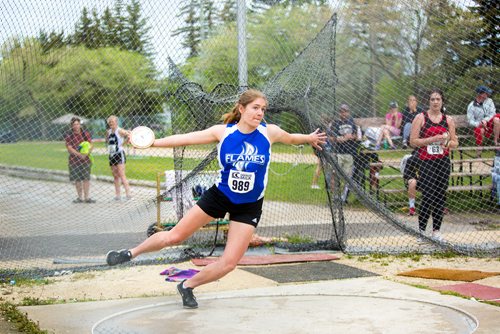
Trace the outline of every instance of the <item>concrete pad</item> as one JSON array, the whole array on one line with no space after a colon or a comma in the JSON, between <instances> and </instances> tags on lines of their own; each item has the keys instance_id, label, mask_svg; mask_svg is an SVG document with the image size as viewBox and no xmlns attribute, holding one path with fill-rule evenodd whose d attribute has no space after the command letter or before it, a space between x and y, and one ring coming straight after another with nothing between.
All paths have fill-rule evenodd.
<instances>
[{"instance_id":1,"label":"concrete pad","mask_svg":"<svg viewBox=\"0 0 500 334\"><path fill-rule=\"evenodd\" d=\"M500 313L498 307L447 295L442 295L435 291L420 289L386 280L379 277L327 281L308 284L294 284L234 291L222 291L207 293L196 293L200 307L195 310L183 310L179 296L158 297L40 306L20 307L21 311L27 313L30 319L39 323L41 328L56 333L230 333L238 332L253 333L331 333L335 332L358 333L428 333L432 332L447 333L497 333Z\"/></svg>"},{"instance_id":2,"label":"concrete pad","mask_svg":"<svg viewBox=\"0 0 500 334\"><path fill-rule=\"evenodd\" d=\"M178 307L178 302L171 302L132 309L111 315L94 325L92 333L144 333L146 328L148 333L233 333L237 332L254 333L331 333L335 332L356 333L421 333L427 331L430 324L442 333L471 333L477 326L476 319L459 310L426 302L364 296L342 296L325 294L319 295L233 297L203 300L203 308L199 310L184 310ZM408 323L414 324L410 329L406 328ZM424 323L418 319L427 319Z\"/></svg>"}]
</instances>

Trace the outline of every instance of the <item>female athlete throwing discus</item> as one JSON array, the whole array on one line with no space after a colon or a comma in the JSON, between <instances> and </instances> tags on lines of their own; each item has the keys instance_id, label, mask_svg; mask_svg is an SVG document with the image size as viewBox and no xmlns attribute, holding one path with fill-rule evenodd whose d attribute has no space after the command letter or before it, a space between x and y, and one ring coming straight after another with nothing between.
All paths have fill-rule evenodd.
<instances>
[{"instance_id":1,"label":"female athlete throwing discus","mask_svg":"<svg viewBox=\"0 0 500 334\"><path fill-rule=\"evenodd\" d=\"M154 234L134 248L117 251L110 251L107 255L107 265L115 265L129 261L142 253L158 251L165 247L180 244L199 229L216 218L223 218L228 211L230 215L230 222L226 246L222 256L215 262L207 266L193 277L180 283L177 288L182 298L184 308L197 308L198 304L193 294L193 289L199 286L219 279L233 270L246 251L261 217L263 200L267 182L272 143L297 144L309 143L318 150L326 141L326 134L317 130L309 134L291 134L272 124L266 124L263 120L267 105L267 100L263 93L255 90L248 90L241 95L231 111L223 116L224 124L216 125L204 130L157 139L153 143L152 147L174 147L218 142L218 159L220 166L218 182L202 195L200 199L170 231L162 231Z\"/></svg>"}]
</instances>

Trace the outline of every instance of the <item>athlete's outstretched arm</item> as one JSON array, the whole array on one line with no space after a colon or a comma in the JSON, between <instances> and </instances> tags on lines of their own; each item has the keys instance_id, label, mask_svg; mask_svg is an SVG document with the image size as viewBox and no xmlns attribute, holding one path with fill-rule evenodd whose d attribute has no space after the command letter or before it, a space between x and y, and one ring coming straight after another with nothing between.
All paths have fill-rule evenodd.
<instances>
[{"instance_id":1,"label":"athlete's outstretched arm","mask_svg":"<svg viewBox=\"0 0 500 334\"><path fill-rule=\"evenodd\" d=\"M216 142L220 141L224 131L225 125L216 125L204 130L191 132L184 134L178 134L170 136L155 140L152 146L155 147L174 147L194 145L201 144L207 144Z\"/></svg>"},{"instance_id":2,"label":"athlete's outstretched arm","mask_svg":"<svg viewBox=\"0 0 500 334\"><path fill-rule=\"evenodd\" d=\"M313 132L309 134L301 134L295 133L291 134L285 131L279 127L275 125L270 124L268 127L268 132L272 143L278 142L286 144L302 144L307 143L319 150L323 150L322 149L321 145L325 144L327 139L326 133L322 132L318 129Z\"/></svg>"}]
</instances>

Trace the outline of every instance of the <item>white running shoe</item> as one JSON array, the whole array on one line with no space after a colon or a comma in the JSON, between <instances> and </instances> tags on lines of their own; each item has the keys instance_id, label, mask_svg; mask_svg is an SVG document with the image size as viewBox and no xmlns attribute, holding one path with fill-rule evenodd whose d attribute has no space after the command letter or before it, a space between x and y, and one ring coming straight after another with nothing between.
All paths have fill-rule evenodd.
<instances>
[{"instance_id":1,"label":"white running shoe","mask_svg":"<svg viewBox=\"0 0 500 334\"><path fill-rule=\"evenodd\" d=\"M417 243L422 244L426 243L428 241L422 236L425 235L425 231L420 231L420 235L417 238Z\"/></svg>"},{"instance_id":2,"label":"white running shoe","mask_svg":"<svg viewBox=\"0 0 500 334\"><path fill-rule=\"evenodd\" d=\"M432 238L436 239L438 241L442 241L440 242L444 241L444 240L440 232L440 231L437 230L432 232Z\"/></svg>"}]
</instances>

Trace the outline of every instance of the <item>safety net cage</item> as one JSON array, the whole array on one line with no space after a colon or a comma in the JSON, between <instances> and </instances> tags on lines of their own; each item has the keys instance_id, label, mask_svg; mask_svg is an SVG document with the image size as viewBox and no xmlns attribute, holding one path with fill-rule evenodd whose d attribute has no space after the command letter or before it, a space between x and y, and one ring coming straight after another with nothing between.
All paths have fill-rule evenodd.
<instances>
[{"instance_id":1,"label":"safety net cage","mask_svg":"<svg viewBox=\"0 0 500 334\"><path fill-rule=\"evenodd\" d=\"M3 0L0 7L0 278L15 274L50 275L58 271L104 268L107 250L132 247L157 232L171 229L217 179L219 167L216 144L169 148L135 148L109 128L113 120L126 131L145 125L153 130L157 138L200 130L221 123L221 116L234 106L240 94L249 87L263 92L269 101L264 120L292 133L327 132L328 141L320 152L309 145L274 144L272 153L262 217L251 244L277 252L331 250L353 253L453 252L477 256L499 256L500 231L500 121L494 102L499 80L499 1L460 0L242 1L209 0L145 1L134 0L28 1ZM173 262L213 254L225 245L230 217L213 220L180 245L138 257L134 264ZM109 164L119 154L118 167Z\"/></svg>"}]
</instances>

